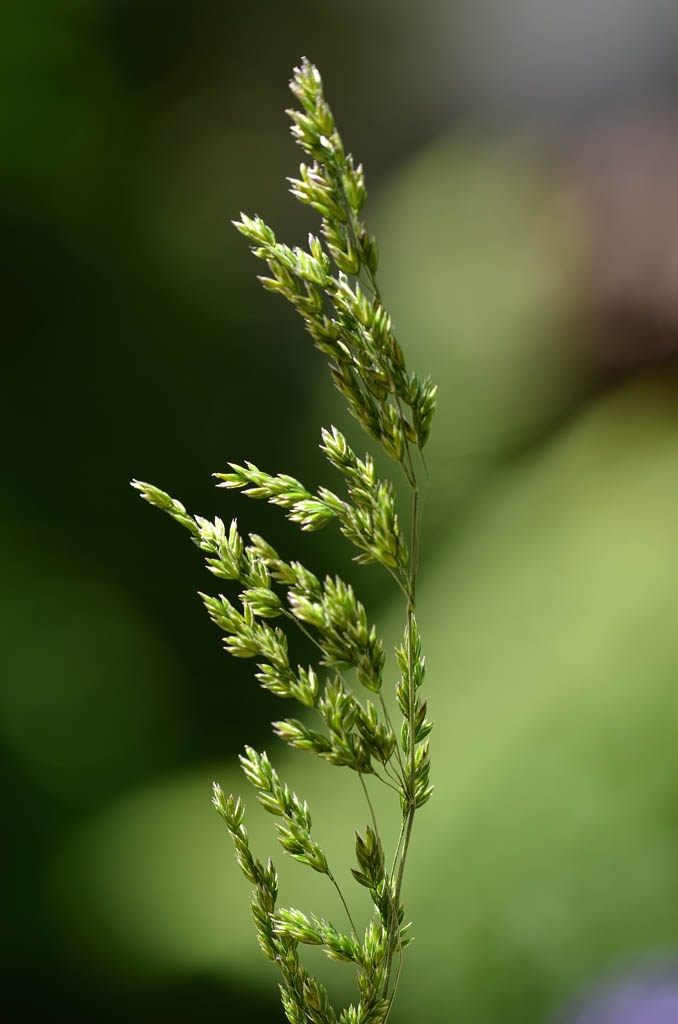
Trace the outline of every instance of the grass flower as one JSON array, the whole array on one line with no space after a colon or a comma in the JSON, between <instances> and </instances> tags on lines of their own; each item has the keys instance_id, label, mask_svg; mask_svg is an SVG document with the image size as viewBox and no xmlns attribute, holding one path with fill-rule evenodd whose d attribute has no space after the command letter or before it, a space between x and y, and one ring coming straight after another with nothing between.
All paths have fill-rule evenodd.
<instances>
[{"instance_id":1,"label":"grass flower","mask_svg":"<svg viewBox=\"0 0 678 1024\"><path fill-rule=\"evenodd\" d=\"M150 483L132 481L141 496L187 529L211 573L236 591L232 596L201 594L207 613L223 633L225 650L235 657L256 659L255 677L263 687L315 714L315 723L292 717L273 722L274 733L292 747L357 773L364 788L372 823L356 834L354 880L371 901L372 917L363 935L357 934L346 898L313 834L309 806L281 780L266 753L246 747L240 763L262 806L277 819L277 837L285 853L322 875L338 890L350 928L342 932L333 922L278 905L278 876L271 860L259 861L250 848L243 801L214 784L213 802L232 836L238 865L254 887L250 904L261 950L280 969L282 1006L291 1024L384 1024L396 994L403 950L410 941L402 901L406 862L416 813L431 797L427 704L421 693L425 668L415 610L421 508L419 479L425 468L423 453L435 408L436 387L409 371L377 285L378 249L360 216L366 196L364 171L346 151L325 98L319 71L304 58L289 86L300 107L288 111L294 137L309 160L290 181L290 193L321 215L319 233L309 236L307 249L285 246L259 217L242 214L234 224L266 266L261 285L285 298L300 316L315 345L328 359L331 377L363 431L400 467L411 492L408 538L403 532L392 482L378 479L372 455L358 456L335 425L323 430L321 449L343 482L343 497L323 486L315 494L290 475L271 475L248 462L215 474L220 486L276 505L305 532L335 525L358 550L357 563L379 563L397 583L404 601L404 636L392 662L400 724L392 724L382 693L387 667L385 648L352 586L329 573L322 581L297 561L286 562L260 535L242 536L237 525L190 515L181 503ZM306 971L299 950L305 945L320 945L330 959L352 963L357 973L358 1001L337 1012L320 982ZM394 811L400 818L400 837L387 858L363 780L367 774L397 793ZM316 665L291 664L287 636L290 629L301 629L319 651Z\"/></svg>"}]
</instances>

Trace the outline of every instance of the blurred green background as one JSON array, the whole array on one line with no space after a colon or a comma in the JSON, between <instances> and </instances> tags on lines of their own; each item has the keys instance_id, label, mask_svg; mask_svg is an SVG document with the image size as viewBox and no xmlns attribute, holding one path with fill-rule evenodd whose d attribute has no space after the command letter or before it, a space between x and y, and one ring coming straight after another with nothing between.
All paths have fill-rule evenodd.
<instances>
[{"instance_id":1,"label":"blurred green background","mask_svg":"<svg viewBox=\"0 0 678 1024\"><path fill-rule=\"evenodd\" d=\"M421 813L405 898L417 938L408 956L397 1021L541 1024L577 989L631 957L678 949L677 701L678 525L678 243L674 95L678 29L670 4L623 0L612 29L603 5L476 2L345 0L341 4L159 0L21 0L3 12L2 211L6 240L3 555L0 740L4 773L3 993L10 1021L59 1015L71 1021L279 1021L275 976L259 954L228 836L209 803L211 779L245 790L233 766L244 743L267 746L316 811L318 839L348 860L360 795L339 772L314 769L271 744L268 724L281 707L253 684L250 664L228 661L195 593L212 585L196 552L179 530L139 502L128 479L152 480L202 515L232 517L319 572L338 571L352 580L390 641L401 630L400 610L377 570L355 568L349 547L329 532L302 538L275 510L213 488L210 472L246 458L314 485L328 477L317 447L320 426L336 422L362 445L304 331L284 305L258 288L255 262L228 221L242 210L260 213L287 242L302 242L315 223L283 187L299 162L283 116L290 70L304 53L319 65L346 144L367 167L370 225L380 241L382 286L411 366L440 381L440 408L432 436L420 600L433 719L435 800ZM330 897L291 864L282 901L337 915ZM252 811L252 833L262 855L274 847L270 826Z\"/></svg>"}]
</instances>

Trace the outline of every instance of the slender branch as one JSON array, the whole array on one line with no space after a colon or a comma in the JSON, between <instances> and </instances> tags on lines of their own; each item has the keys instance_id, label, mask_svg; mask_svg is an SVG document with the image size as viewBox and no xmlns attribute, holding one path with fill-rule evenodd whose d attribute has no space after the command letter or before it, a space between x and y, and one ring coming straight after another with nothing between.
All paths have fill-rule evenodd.
<instances>
[{"instance_id":1,"label":"slender branch","mask_svg":"<svg viewBox=\"0 0 678 1024\"><path fill-rule=\"evenodd\" d=\"M382 693L380 691L379 698L380 706L381 706L385 721L389 729L395 734L391 719ZM395 752L403 778L398 780L404 784L404 766L402 760L400 749L398 744L396 742Z\"/></svg>"},{"instance_id":2,"label":"slender branch","mask_svg":"<svg viewBox=\"0 0 678 1024\"><path fill-rule=\"evenodd\" d=\"M384 566L398 586L403 595L407 600L408 594L407 581L403 581L402 577L391 567L387 565Z\"/></svg>"},{"instance_id":3,"label":"slender branch","mask_svg":"<svg viewBox=\"0 0 678 1024\"><path fill-rule=\"evenodd\" d=\"M379 833L376 816L372 802L370 798L364 778L362 773L358 773L360 783L364 793L370 812L375 834L379 839Z\"/></svg>"},{"instance_id":4,"label":"slender branch","mask_svg":"<svg viewBox=\"0 0 678 1024\"><path fill-rule=\"evenodd\" d=\"M334 876L328 868L327 875L334 886L339 896L347 915L353 931L357 934L357 930L347 903L340 887Z\"/></svg>"},{"instance_id":5,"label":"slender branch","mask_svg":"<svg viewBox=\"0 0 678 1024\"><path fill-rule=\"evenodd\" d=\"M395 876L405 831L406 820L402 818L399 836L394 854L393 861L389 877L393 883L395 880Z\"/></svg>"},{"instance_id":6,"label":"slender branch","mask_svg":"<svg viewBox=\"0 0 678 1024\"><path fill-rule=\"evenodd\" d=\"M284 617L294 623L297 627L316 648L324 654L324 649L320 643L312 634L301 621L294 616L288 609L282 608L281 610Z\"/></svg>"},{"instance_id":7,"label":"slender branch","mask_svg":"<svg viewBox=\"0 0 678 1024\"><path fill-rule=\"evenodd\" d=\"M389 778L384 778L377 770L373 768L372 774L381 782L399 795L400 795L402 791L399 784L395 784L388 780L392 777L390 775ZM397 777L395 782L398 783ZM386 771L386 764L384 767Z\"/></svg>"},{"instance_id":8,"label":"slender branch","mask_svg":"<svg viewBox=\"0 0 678 1024\"><path fill-rule=\"evenodd\" d=\"M402 960L402 953L398 915L402 886L416 808L415 758L416 754L415 729L414 654L414 643L413 634L420 521L419 492L415 481L413 488L411 534L410 587L407 614L407 652L409 677L408 696L408 740L409 770L408 785L404 795L406 802L406 815L404 821L404 836L401 828L402 848L394 893L394 911L389 942L384 988L384 995L388 994L394 953L394 940L397 934L399 955ZM398 970L386 1018L394 998L400 972Z\"/></svg>"}]
</instances>

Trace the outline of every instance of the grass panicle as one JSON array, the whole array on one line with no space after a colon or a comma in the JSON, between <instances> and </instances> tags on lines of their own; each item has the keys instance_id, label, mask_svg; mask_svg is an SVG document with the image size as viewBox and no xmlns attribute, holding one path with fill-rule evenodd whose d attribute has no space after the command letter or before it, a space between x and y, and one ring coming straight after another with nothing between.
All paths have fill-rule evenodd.
<instances>
[{"instance_id":1,"label":"grass panicle","mask_svg":"<svg viewBox=\"0 0 678 1024\"><path fill-rule=\"evenodd\" d=\"M208 571L234 591L230 596L201 594L206 610L223 635L225 650L236 658L256 658L255 677L264 689L303 706L303 715L273 722L274 734L291 747L358 773L371 823L355 835L356 866L351 868L353 878L371 904L371 918L363 936L358 935L346 896L337 883L325 853L313 837L310 807L281 780L267 753L247 747L239 762L261 805L276 818L278 839L286 854L326 877L338 892L350 929L298 909L278 907L278 877L272 862L256 860L250 848L243 801L214 784L213 802L233 838L237 863L254 888L250 906L263 955L280 967L282 1004L289 1024L383 1024L388 1018L398 984L403 951L410 940L402 903L405 869L416 812L431 797L427 704L421 693L426 667L415 612L421 509L420 476L427 473L423 455L435 407L436 386L409 371L377 284L378 250L361 217L366 194L364 170L345 149L324 95L320 72L304 58L289 85L300 107L289 111L293 135L309 160L289 182L291 194L320 214L319 234L309 236L307 248L286 246L260 217L243 214L234 223L267 269L260 279L265 288L284 297L300 316L315 345L328 359L331 378L363 431L400 467L411 493L408 536L403 532L392 481L379 479L372 455L359 456L335 425L323 430L321 449L343 482L344 497L323 486L314 494L292 475L268 473L248 462L215 474L221 486L276 505L303 531L321 530L333 522L357 550L356 562L381 564L397 585L404 601L405 635L388 667L383 643L352 586L330 573L321 580L297 561L286 562L267 541L255 533L244 539L236 523L190 515L182 504L151 484L132 481L142 497L185 527L204 556ZM352 964L357 974L358 1001L337 1011L319 981L307 973L298 950L302 945L319 945L330 959ZM387 856L364 778L368 775L392 791L401 832L395 849ZM290 663L288 636L291 629L300 629L317 649L317 663L305 666ZM383 686L392 669L401 722L394 728L383 697Z\"/></svg>"}]
</instances>

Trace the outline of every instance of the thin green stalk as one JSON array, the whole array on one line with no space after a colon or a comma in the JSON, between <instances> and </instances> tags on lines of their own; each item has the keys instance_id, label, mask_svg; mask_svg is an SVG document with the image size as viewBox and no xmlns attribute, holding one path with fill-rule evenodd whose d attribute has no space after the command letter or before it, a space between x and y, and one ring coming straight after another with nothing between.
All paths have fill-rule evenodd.
<instances>
[{"instance_id":1,"label":"thin green stalk","mask_svg":"<svg viewBox=\"0 0 678 1024\"><path fill-rule=\"evenodd\" d=\"M376 816L372 802L370 798L364 778L363 773L358 773L358 777L369 809L374 829L375 834L379 839L379 831L377 823Z\"/></svg>"},{"instance_id":2,"label":"thin green stalk","mask_svg":"<svg viewBox=\"0 0 678 1024\"><path fill-rule=\"evenodd\" d=\"M295 625L303 634L319 651L323 651L322 645L320 643L306 627L303 623L298 620L293 614L286 609L281 609L281 614Z\"/></svg>"},{"instance_id":3,"label":"thin green stalk","mask_svg":"<svg viewBox=\"0 0 678 1024\"><path fill-rule=\"evenodd\" d=\"M394 731L390 715L387 708L383 695L380 692L379 696L379 700L385 720L389 728ZM399 747L400 746L396 745L395 752L402 775L403 776L397 780L402 784L404 784L404 767Z\"/></svg>"},{"instance_id":4,"label":"thin green stalk","mask_svg":"<svg viewBox=\"0 0 678 1024\"><path fill-rule=\"evenodd\" d=\"M383 778L377 769L373 767L372 775L394 792L400 795L402 789L396 776L395 783L388 780L395 778L391 775L387 778ZM384 766L384 770L386 771L387 766Z\"/></svg>"},{"instance_id":5,"label":"thin green stalk","mask_svg":"<svg viewBox=\"0 0 678 1024\"><path fill-rule=\"evenodd\" d=\"M354 933L357 933L357 930L344 895L339 885L331 871L328 869L327 874L329 879L335 888L343 905Z\"/></svg>"},{"instance_id":6,"label":"thin green stalk","mask_svg":"<svg viewBox=\"0 0 678 1024\"><path fill-rule=\"evenodd\" d=\"M394 895L395 913L390 939L384 993L388 993L394 952L395 935L400 932L397 913L400 903L405 868L416 810L415 781L415 760L416 752L415 729L415 693L412 681L414 677L414 640L413 631L416 591L417 565L420 526L419 517L419 493L415 482L413 492L411 535L410 586L407 613L407 652L410 681L408 714L409 764L410 769L406 793L407 805L404 823L404 836Z\"/></svg>"}]
</instances>

